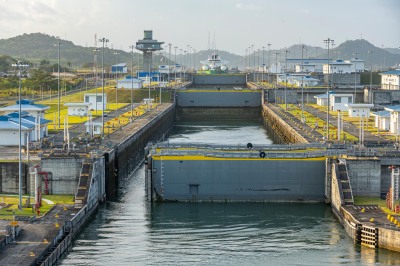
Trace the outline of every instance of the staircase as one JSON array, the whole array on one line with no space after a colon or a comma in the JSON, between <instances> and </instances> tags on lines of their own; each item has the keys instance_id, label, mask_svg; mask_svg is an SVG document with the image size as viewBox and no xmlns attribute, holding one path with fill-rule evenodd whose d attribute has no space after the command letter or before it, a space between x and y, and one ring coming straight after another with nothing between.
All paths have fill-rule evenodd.
<instances>
[{"instance_id":1,"label":"staircase","mask_svg":"<svg viewBox=\"0 0 400 266\"><path fill-rule=\"evenodd\" d=\"M348 174L347 168L345 164L338 164L338 174L339 174L338 178L340 182L342 190L344 202L345 207L346 206L353 206L354 204L354 200L353 198L352 191Z\"/></svg>"},{"instance_id":2,"label":"staircase","mask_svg":"<svg viewBox=\"0 0 400 266\"><path fill-rule=\"evenodd\" d=\"M82 167L79 179L77 190L75 196L75 206L77 207L81 207L87 203L87 198L90 185L91 178L93 165L91 160L89 159L85 159L82 164Z\"/></svg>"}]
</instances>

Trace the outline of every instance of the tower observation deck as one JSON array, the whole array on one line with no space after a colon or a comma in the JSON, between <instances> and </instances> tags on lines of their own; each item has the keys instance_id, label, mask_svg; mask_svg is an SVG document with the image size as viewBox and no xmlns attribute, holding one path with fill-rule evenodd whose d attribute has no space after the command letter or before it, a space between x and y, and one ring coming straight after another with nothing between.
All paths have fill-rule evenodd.
<instances>
[{"instance_id":1,"label":"tower observation deck","mask_svg":"<svg viewBox=\"0 0 400 266\"><path fill-rule=\"evenodd\" d=\"M152 30L144 30L144 36L143 40L138 40L136 43L136 49L142 51L143 53L143 71L147 71L151 72L151 68L150 70L152 59L152 53L156 51L164 49L160 46L165 42L158 42L157 40L153 40L152 35L153 35Z\"/></svg>"}]
</instances>

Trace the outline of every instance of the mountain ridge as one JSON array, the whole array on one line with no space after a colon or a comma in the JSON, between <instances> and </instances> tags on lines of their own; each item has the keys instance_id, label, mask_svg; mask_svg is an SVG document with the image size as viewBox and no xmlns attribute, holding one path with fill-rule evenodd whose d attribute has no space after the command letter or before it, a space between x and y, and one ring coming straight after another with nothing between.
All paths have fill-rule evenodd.
<instances>
[{"instance_id":1,"label":"mountain ridge","mask_svg":"<svg viewBox=\"0 0 400 266\"><path fill-rule=\"evenodd\" d=\"M59 39L58 37L42 33L27 33L6 39L0 39L0 55L5 55L22 60L27 60L38 63L42 60L47 60L54 63L58 61L58 51L55 45L58 42L62 43L60 50L60 58L61 64L67 65L72 65L76 67L89 66L94 65L94 47L86 47L75 45L72 41ZM330 46L329 58L333 60L338 59L348 59L355 57L365 60L365 64L367 68L372 64L374 70L379 70L390 67L399 66L400 62L400 49L392 48L380 48L373 45L366 40L362 39L349 40L338 45ZM219 54L223 60L229 61L229 66L234 67L244 68L246 62L252 66L254 63L262 65L263 61L271 64L277 60L283 63L285 59L285 54L284 49L263 50L258 49L253 53L247 53L247 58L242 55L238 55L222 50L203 50L189 55L177 54L171 51L171 64L175 63L174 58L180 64L191 62L192 66L194 61L198 67L200 61L206 60L211 53L215 52ZM127 63L130 67L132 59L132 53L121 50L105 47L104 52L104 64L108 66L117 63ZM305 45L303 52L303 58L328 58L328 49L320 47ZM295 44L285 49L291 51L287 54L287 58L301 58L301 44ZM163 54L156 54L152 64L161 64L161 56L167 59L169 55L166 50ZM133 65L142 64L141 53L134 51L133 56ZM101 67L102 50L97 52L97 68ZM118 52L118 58L113 52ZM169 60L163 60L164 65Z\"/></svg>"}]
</instances>

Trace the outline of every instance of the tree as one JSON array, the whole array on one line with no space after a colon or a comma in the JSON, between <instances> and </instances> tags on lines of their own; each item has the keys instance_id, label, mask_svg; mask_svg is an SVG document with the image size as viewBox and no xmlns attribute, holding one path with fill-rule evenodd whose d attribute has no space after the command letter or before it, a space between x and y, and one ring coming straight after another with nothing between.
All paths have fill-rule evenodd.
<instances>
[{"instance_id":1,"label":"tree","mask_svg":"<svg viewBox=\"0 0 400 266\"><path fill-rule=\"evenodd\" d=\"M30 87L31 89L36 90L40 90L40 88L48 87L53 88L57 87L57 79L51 75L51 74L40 68L38 69L34 69L30 72L31 76L26 85Z\"/></svg>"}]
</instances>

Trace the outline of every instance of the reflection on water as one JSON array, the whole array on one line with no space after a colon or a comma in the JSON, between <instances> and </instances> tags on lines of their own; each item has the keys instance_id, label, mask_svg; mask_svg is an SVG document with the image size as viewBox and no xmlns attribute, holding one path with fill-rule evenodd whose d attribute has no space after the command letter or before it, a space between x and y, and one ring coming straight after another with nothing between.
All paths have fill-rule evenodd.
<instances>
[{"instance_id":1,"label":"reflection on water","mask_svg":"<svg viewBox=\"0 0 400 266\"><path fill-rule=\"evenodd\" d=\"M144 169L143 165L131 177L117 202L109 202L100 208L99 212L94 219L82 232L75 242L71 251L60 265L235 265L400 265L400 253L383 250L374 250L354 245L341 226L334 218L329 207L322 204L303 205L299 204L243 203L203 203L195 204L175 203L151 204L145 201L144 192ZM253 123L245 126L247 135L230 123L210 124L199 127L182 125L175 128L170 142L182 138L178 135L197 136L207 130L212 138L218 138L225 143L233 140L220 135L216 131L249 137L253 143L266 143L268 139L264 132L259 132L261 126ZM249 142L240 138L235 141Z\"/></svg>"},{"instance_id":2,"label":"reflection on water","mask_svg":"<svg viewBox=\"0 0 400 266\"><path fill-rule=\"evenodd\" d=\"M256 144L271 144L272 142L262 125L257 121L254 120L242 121L231 120L233 121L212 121L208 122L202 121L185 121L176 123L170 133L169 141L176 143L186 142L197 143L222 144L230 144L234 145L241 144L246 144L250 142Z\"/></svg>"}]
</instances>

